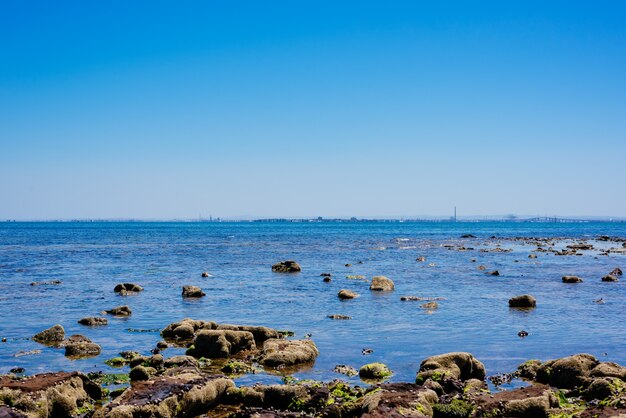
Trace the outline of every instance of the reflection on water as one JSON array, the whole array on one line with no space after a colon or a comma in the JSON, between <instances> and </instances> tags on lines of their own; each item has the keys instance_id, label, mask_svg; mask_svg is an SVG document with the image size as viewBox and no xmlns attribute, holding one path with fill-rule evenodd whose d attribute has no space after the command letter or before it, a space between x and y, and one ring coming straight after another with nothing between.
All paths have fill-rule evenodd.
<instances>
[{"instance_id":1,"label":"reflection on water","mask_svg":"<svg viewBox=\"0 0 626 418\"><path fill-rule=\"evenodd\" d=\"M484 362L490 374L512 371L520 363L531 358L548 359L588 351L600 359L626 363L624 346L626 293L624 282L602 283L599 279L617 266L626 267L625 255L599 256L597 251L583 251L583 256L559 256L540 252L535 260L527 258L536 245L492 237L549 237L592 238L601 235L626 236L626 225L613 223L564 224L455 223L330 223L308 224L236 223L0 223L0 336L8 340L0 344L0 374L14 367L24 367L27 373L55 370L112 370L103 361L126 349L148 354L160 339L158 332L134 332L158 329L186 317L233 324L262 325L295 332L297 339L310 333L321 353L314 367L296 374L297 378L329 379L344 377L332 371L338 363L358 368L363 364L378 361L386 363L394 372L393 381L413 381L421 360L430 355L453 351L468 351ZM82 333L103 347L100 357L73 361L65 358L62 350L43 346L24 338L57 323L64 325L67 335ZM109 318L109 326L88 328L76 323L79 318L99 315L102 310L126 304L134 310L131 318ZM394 293L371 293L367 281L345 277L385 275L395 282ZM508 298L527 293L537 297L537 308L530 310L509 309ZM304 270L299 274L272 273L271 264L284 259L296 259ZM142 285L146 289L137 295L121 297L112 291L116 284L129 281ZM197 300L181 299L182 284L201 286L208 296ZM239 378L241 382L277 381L281 378L264 372ZM425 301L400 301L401 295L437 299L438 309L420 308ZM340 301L336 296L341 288L361 294L356 300ZM561 275L583 276L585 283L570 285L561 284ZM340 321L326 318L330 314L348 315L353 319ZM165 357L183 353L182 347L164 350ZM592 241L596 248L609 248L612 243ZM562 249L571 241L555 241L554 249ZM50 282L58 279L62 283L31 286L31 282ZM499 246L512 252L481 252ZM320 273L332 273L332 281L324 283ZM464 233L472 233L478 238L460 239ZM525 338L517 335L522 329L529 333ZM17 355L41 349L39 354ZM500 277L486 274L498 269ZM205 270L214 277L201 278Z\"/></svg>"}]
</instances>

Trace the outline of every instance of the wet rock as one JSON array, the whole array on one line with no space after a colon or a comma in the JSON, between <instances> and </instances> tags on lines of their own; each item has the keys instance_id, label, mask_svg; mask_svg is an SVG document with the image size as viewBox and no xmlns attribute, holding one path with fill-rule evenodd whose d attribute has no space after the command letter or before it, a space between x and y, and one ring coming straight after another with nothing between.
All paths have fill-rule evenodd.
<instances>
[{"instance_id":1,"label":"wet rock","mask_svg":"<svg viewBox=\"0 0 626 418\"><path fill-rule=\"evenodd\" d=\"M320 277L330 277L333 275L330 273L322 273L321 272Z\"/></svg>"},{"instance_id":2,"label":"wet rock","mask_svg":"<svg viewBox=\"0 0 626 418\"><path fill-rule=\"evenodd\" d=\"M32 282L29 284L32 286L51 285L58 285L62 284L62 281L60 280L54 280L50 281L44 281L36 282L38 281Z\"/></svg>"},{"instance_id":3,"label":"wet rock","mask_svg":"<svg viewBox=\"0 0 626 418\"><path fill-rule=\"evenodd\" d=\"M485 370L484 365L469 353L463 352L453 352L445 354L433 356L426 359L420 364L420 368L416 378L416 383L420 384L430 378L436 381L446 378L452 379L456 379L464 381L473 378L481 380L485 380Z\"/></svg>"},{"instance_id":4,"label":"wet rock","mask_svg":"<svg viewBox=\"0 0 626 418\"><path fill-rule=\"evenodd\" d=\"M376 380L380 380L385 379L391 376L392 374L391 370L383 363L372 363L364 365L360 368L359 373L359 377L363 379Z\"/></svg>"},{"instance_id":5,"label":"wet rock","mask_svg":"<svg viewBox=\"0 0 626 418\"><path fill-rule=\"evenodd\" d=\"M605 275L607 276L603 276L601 280L604 282L616 282L620 280L615 276L613 275Z\"/></svg>"},{"instance_id":6,"label":"wet rock","mask_svg":"<svg viewBox=\"0 0 626 418\"><path fill-rule=\"evenodd\" d=\"M205 294L200 287L196 286L186 285L187 286L183 286L182 295L182 297L187 298L199 298L205 296Z\"/></svg>"},{"instance_id":7,"label":"wet rock","mask_svg":"<svg viewBox=\"0 0 626 418\"><path fill-rule=\"evenodd\" d=\"M198 360L191 356L185 355L178 355L180 356L175 356L164 360L164 368L185 367L198 367Z\"/></svg>"},{"instance_id":8,"label":"wet rock","mask_svg":"<svg viewBox=\"0 0 626 418\"><path fill-rule=\"evenodd\" d=\"M345 289L343 289L339 291L338 295L339 299L345 300L348 299L353 299L358 297L360 296L356 293Z\"/></svg>"},{"instance_id":9,"label":"wet rock","mask_svg":"<svg viewBox=\"0 0 626 418\"><path fill-rule=\"evenodd\" d=\"M140 292L144 290L142 286L132 283L122 283L115 286L114 291L115 292L121 295L126 295L135 293Z\"/></svg>"},{"instance_id":10,"label":"wet rock","mask_svg":"<svg viewBox=\"0 0 626 418\"><path fill-rule=\"evenodd\" d=\"M25 369L21 367L15 367L17 368L13 368L8 372L15 374L21 374L25 372Z\"/></svg>"},{"instance_id":11,"label":"wet rock","mask_svg":"<svg viewBox=\"0 0 626 418\"><path fill-rule=\"evenodd\" d=\"M169 345L164 341L158 341L156 345L157 348L161 349L165 349L169 347Z\"/></svg>"},{"instance_id":12,"label":"wet rock","mask_svg":"<svg viewBox=\"0 0 626 418\"><path fill-rule=\"evenodd\" d=\"M579 277L575 276L574 276L563 276L562 278L562 282L565 283L580 283L584 281Z\"/></svg>"},{"instance_id":13,"label":"wet rock","mask_svg":"<svg viewBox=\"0 0 626 418\"><path fill-rule=\"evenodd\" d=\"M343 374L350 377L358 375L359 373L356 369L350 366L346 365L336 365L333 370L334 372L338 373Z\"/></svg>"},{"instance_id":14,"label":"wet rock","mask_svg":"<svg viewBox=\"0 0 626 418\"><path fill-rule=\"evenodd\" d=\"M372 278L372 281L370 286L370 290L375 291L394 291L394 282L390 279L384 276L376 276Z\"/></svg>"},{"instance_id":15,"label":"wet rock","mask_svg":"<svg viewBox=\"0 0 626 418\"><path fill-rule=\"evenodd\" d=\"M466 238L464 239L471 238L475 238L477 237L472 234L463 234L462 236L461 234L461 238Z\"/></svg>"},{"instance_id":16,"label":"wet rock","mask_svg":"<svg viewBox=\"0 0 626 418\"><path fill-rule=\"evenodd\" d=\"M246 331L216 330L201 330L196 335L194 339L193 348L189 350L189 354L197 358L201 357L212 358L225 358L244 350L252 350L256 348L253 333Z\"/></svg>"},{"instance_id":17,"label":"wet rock","mask_svg":"<svg viewBox=\"0 0 626 418\"><path fill-rule=\"evenodd\" d=\"M59 343L63 341L65 337L65 332L62 326L57 324L50 328L35 334L32 338L34 341L45 344L54 344Z\"/></svg>"},{"instance_id":18,"label":"wet rock","mask_svg":"<svg viewBox=\"0 0 626 418\"><path fill-rule=\"evenodd\" d=\"M272 271L280 273L290 273L298 272L302 271L300 265L296 262L292 260L285 260L287 261L282 261L277 263L272 266Z\"/></svg>"},{"instance_id":19,"label":"wet rock","mask_svg":"<svg viewBox=\"0 0 626 418\"><path fill-rule=\"evenodd\" d=\"M532 308L536 307L536 300L532 295L524 294L526 295L516 296L508 300L509 307L514 308Z\"/></svg>"},{"instance_id":20,"label":"wet rock","mask_svg":"<svg viewBox=\"0 0 626 418\"><path fill-rule=\"evenodd\" d=\"M494 276L500 276L500 274L498 270L494 270L490 272L487 274Z\"/></svg>"},{"instance_id":21,"label":"wet rock","mask_svg":"<svg viewBox=\"0 0 626 418\"><path fill-rule=\"evenodd\" d=\"M622 270L618 267L613 270L608 274L615 276L622 276L623 273ZM626 243L625 244L626 246Z\"/></svg>"},{"instance_id":22,"label":"wet rock","mask_svg":"<svg viewBox=\"0 0 626 418\"><path fill-rule=\"evenodd\" d=\"M585 378L589 377L592 369L596 367L599 363L595 357L588 354L579 354L546 362L541 365L537 370L537 382L546 383L558 388L569 389L574 388L584 383Z\"/></svg>"},{"instance_id":23,"label":"wet rock","mask_svg":"<svg viewBox=\"0 0 626 418\"><path fill-rule=\"evenodd\" d=\"M376 390L369 391L360 401L360 411L362 415L348 415L351 416L360 416L363 418L387 418L392 417L423 418L433 416L433 406L439 399L435 391L423 387L408 383L391 383L379 385Z\"/></svg>"},{"instance_id":24,"label":"wet rock","mask_svg":"<svg viewBox=\"0 0 626 418\"><path fill-rule=\"evenodd\" d=\"M235 387L231 380L220 376L203 376L193 372L188 372L173 376L163 376L144 381L135 381L131 387L109 404L94 413L93 418L162 417L193 417L205 414L225 397L227 391Z\"/></svg>"},{"instance_id":25,"label":"wet rock","mask_svg":"<svg viewBox=\"0 0 626 418\"><path fill-rule=\"evenodd\" d=\"M194 320L189 318L186 318L181 321L170 324L164 329L162 330L161 334L165 339L174 340L182 340L184 341L192 339L195 333L200 330L207 329L216 329L218 325L214 322L198 320Z\"/></svg>"},{"instance_id":26,"label":"wet rock","mask_svg":"<svg viewBox=\"0 0 626 418\"><path fill-rule=\"evenodd\" d=\"M106 318L100 317L85 317L77 321L79 324L87 326L103 326L108 325L108 321Z\"/></svg>"},{"instance_id":27,"label":"wet rock","mask_svg":"<svg viewBox=\"0 0 626 418\"><path fill-rule=\"evenodd\" d=\"M472 401L475 405L476 410L475 415L480 416L509 417L526 418L548 418L551 408L558 408L559 404L558 399L547 385L536 385L513 390L498 392L494 394L483 394L471 396Z\"/></svg>"},{"instance_id":28,"label":"wet rock","mask_svg":"<svg viewBox=\"0 0 626 418\"><path fill-rule=\"evenodd\" d=\"M85 390L83 382L90 382L85 375L76 372L72 373L59 372L57 373L45 373L26 378L16 378L12 376L0 376L0 398L3 403L13 406L10 415L3 415L0 408L0 416L15 417L69 417L78 415L77 409L89 401L89 395Z\"/></svg>"},{"instance_id":29,"label":"wet rock","mask_svg":"<svg viewBox=\"0 0 626 418\"><path fill-rule=\"evenodd\" d=\"M332 281L331 277L327 276L323 278L323 282L328 283Z\"/></svg>"},{"instance_id":30,"label":"wet rock","mask_svg":"<svg viewBox=\"0 0 626 418\"><path fill-rule=\"evenodd\" d=\"M210 274L207 272L203 272L201 275L201 277L206 278L210 277Z\"/></svg>"},{"instance_id":31,"label":"wet rock","mask_svg":"<svg viewBox=\"0 0 626 418\"><path fill-rule=\"evenodd\" d=\"M480 265L476 268L481 271L485 271L487 268L487 267L483 265Z\"/></svg>"},{"instance_id":32,"label":"wet rock","mask_svg":"<svg viewBox=\"0 0 626 418\"><path fill-rule=\"evenodd\" d=\"M338 314L330 314L332 315L328 315L327 317L334 320L348 320L352 319L350 316Z\"/></svg>"},{"instance_id":33,"label":"wet rock","mask_svg":"<svg viewBox=\"0 0 626 418\"><path fill-rule=\"evenodd\" d=\"M115 307L109 310L103 311L106 313L114 316L123 317L131 316L132 315L132 311L128 306L124 305L125 306L121 306Z\"/></svg>"},{"instance_id":34,"label":"wet rock","mask_svg":"<svg viewBox=\"0 0 626 418\"><path fill-rule=\"evenodd\" d=\"M537 259L537 255L535 254L529 254L528 257L530 259Z\"/></svg>"},{"instance_id":35,"label":"wet rock","mask_svg":"<svg viewBox=\"0 0 626 418\"><path fill-rule=\"evenodd\" d=\"M81 335L73 335L67 339L63 344L65 348L65 356L70 357L78 358L79 357L94 357L99 355L101 351L101 347L97 344L92 342L89 338Z\"/></svg>"},{"instance_id":36,"label":"wet rock","mask_svg":"<svg viewBox=\"0 0 626 418\"><path fill-rule=\"evenodd\" d=\"M156 369L151 367L146 367L139 365L132 368L129 373L129 377L131 381L142 381L149 380L151 376L152 376L156 373Z\"/></svg>"},{"instance_id":37,"label":"wet rock","mask_svg":"<svg viewBox=\"0 0 626 418\"><path fill-rule=\"evenodd\" d=\"M226 403L233 404L242 404L247 407L259 407L272 408L274 413L279 413L289 410L296 403L302 406L306 405L310 399L306 387L301 385L256 385L252 387L242 387L236 390L230 390L227 394ZM251 417L257 415L247 415Z\"/></svg>"},{"instance_id":38,"label":"wet rock","mask_svg":"<svg viewBox=\"0 0 626 418\"><path fill-rule=\"evenodd\" d=\"M424 262L426 261L426 257L422 256L418 257L416 259L417 262Z\"/></svg>"},{"instance_id":39,"label":"wet rock","mask_svg":"<svg viewBox=\"0 0 626 418\"><path fill-rule=\"evenodd\" d=\"M600 401L604 400L618 393L620 389L625 389L624 382L619 379L615 378L598 378L593 380L584 392L584 396L587 400L591 400L596 399Z\"/></svg>"},{"instance_id":40,"label":"wet rock","mask_svg":"<svg viewBox=\"0 0 626 418\"><path fill-rule=\"evenodd\" d=\"M302 340L293 340L271 339L265 342L263 346L261 355L259 359L259 363L269 367L288 366L295 366L303 364L309 364L313 363L319 354L319 352L314 342L310 339Z\"/></svg>"}]
</instances>

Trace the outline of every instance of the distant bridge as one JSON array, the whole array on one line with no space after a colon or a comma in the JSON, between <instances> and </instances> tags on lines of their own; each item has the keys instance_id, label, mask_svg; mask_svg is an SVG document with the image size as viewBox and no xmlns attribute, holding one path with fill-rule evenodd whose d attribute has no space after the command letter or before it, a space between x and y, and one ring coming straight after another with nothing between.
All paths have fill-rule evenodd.
<instances>
[{"instance_id":1,"label":"distant bridge","mask_svg":"<svg viewBox=\"0 0 626 418\"><path fill-rule=\"evenodd\" d=\"M553 217L534 217L536 218L521 219L519 220L525 222L548 223L583 223L590 222L590 220L580 219L573 219Z\"/></svg>"}]
</instances>

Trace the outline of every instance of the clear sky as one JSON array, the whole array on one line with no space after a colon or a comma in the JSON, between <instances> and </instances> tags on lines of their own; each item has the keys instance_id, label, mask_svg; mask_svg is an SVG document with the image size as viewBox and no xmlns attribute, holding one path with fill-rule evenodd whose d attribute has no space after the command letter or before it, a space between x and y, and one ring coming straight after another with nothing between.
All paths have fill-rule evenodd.
<instances>
[{"instance_id":1,"label":"clear sky","mask_svg":"<svg viewBox=\"0 0 626 418\"><path fill-rule=\"evenodd\" d=\"M461 215L536 214L626 216L626 2L622 1L231 1L20 1L0 2L0 219L155 218L324 216L387 216L450 215L455 204Z\"/></svg>"}]
</instances>

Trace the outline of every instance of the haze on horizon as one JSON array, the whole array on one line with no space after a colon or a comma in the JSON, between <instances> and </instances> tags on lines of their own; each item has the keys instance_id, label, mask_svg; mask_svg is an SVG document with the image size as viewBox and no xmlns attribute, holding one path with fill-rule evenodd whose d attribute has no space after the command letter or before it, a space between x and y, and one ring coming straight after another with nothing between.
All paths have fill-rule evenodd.
<instances>
[{"instance_id":1,"label":"haze on horizon","mask_svg":"<svg viewBox=\"0 0 626 418\"><path fill-rule=\"evenodd\" d=\"M0 3L0 219L141 218L253 217L450 216L455 205L468 215L518 214L626 217L625 157L626 144L626 4L620 1L584 2L553 1L399 2L188 2L184 7L163 1L52 2L28 1Z\"/></svg>"}]
</instances>

